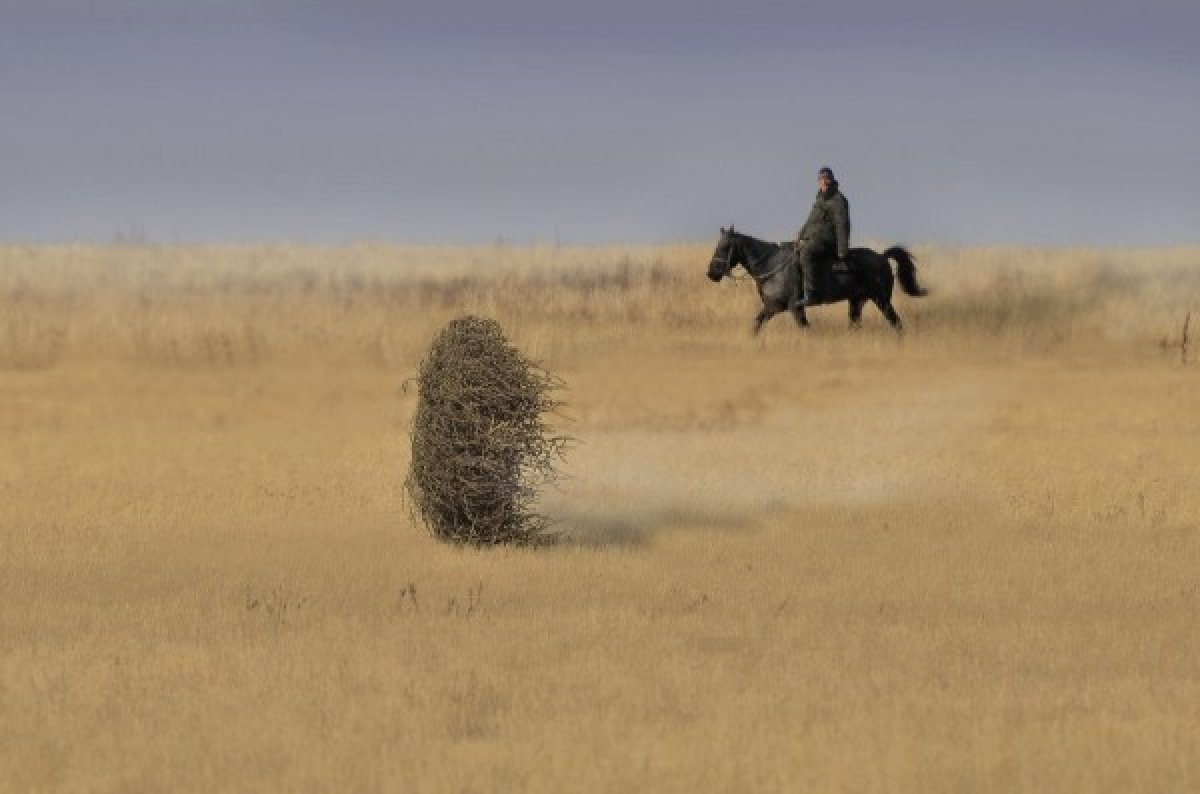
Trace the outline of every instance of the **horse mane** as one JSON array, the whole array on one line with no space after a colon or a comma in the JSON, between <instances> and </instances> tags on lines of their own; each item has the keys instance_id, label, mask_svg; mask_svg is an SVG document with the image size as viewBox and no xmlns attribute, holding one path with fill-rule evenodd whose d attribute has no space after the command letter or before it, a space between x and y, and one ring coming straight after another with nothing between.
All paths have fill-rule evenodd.
<instances>
[{"instance_id":1,"label":"horse mane","mask_svg":"<svg viewBox=\"0 0 1200 794\"><path fill-rule=\"evenodd\" d=\"M781 248L780 244L770 241L761 239L745 233L736 230L731 226L729 230L730 234L737 238L748 241L761 246L769 246L777 250Z\"/></svg>"}]
</instances>

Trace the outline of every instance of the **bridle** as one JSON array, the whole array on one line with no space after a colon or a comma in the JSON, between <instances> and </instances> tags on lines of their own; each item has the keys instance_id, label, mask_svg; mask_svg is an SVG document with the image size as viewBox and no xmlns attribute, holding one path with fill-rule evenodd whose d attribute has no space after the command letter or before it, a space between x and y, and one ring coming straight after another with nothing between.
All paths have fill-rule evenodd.
<instances>
[{"instance_id":1,"label":"bridle","mask_svg":"<svg viewBox=\"0 0 1200 794\"><path fill-rule=\"evenodd\" d=\"M732 262L734 247L738 242L731 232L727 233L730 238L729 244L726 247L726 256L720 257L714 255L710 261L710 270L712 264L721 264L724 268L724 275L728 275L734 266Z\"/></svg>"}]
</instances>

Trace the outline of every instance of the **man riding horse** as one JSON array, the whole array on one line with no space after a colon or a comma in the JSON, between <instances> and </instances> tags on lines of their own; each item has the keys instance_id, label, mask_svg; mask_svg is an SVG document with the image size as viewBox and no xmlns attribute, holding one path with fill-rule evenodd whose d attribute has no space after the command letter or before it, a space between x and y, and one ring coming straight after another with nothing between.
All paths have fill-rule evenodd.
<instances>
[{"instance_id":1,"label":"man riding horse","mask_svg":"<svg viewBox=\"0 0 1200 794\"><path fill-rule=\"evenodd\" d=\"M897 283L905 294L916 297L928 294L918 282L913 257L903 246L895 245L880 253L864 247L849 248L850 224L848 202L840 192L831 168L823 166L818 173L818 193L805 224L797 235L795 243L777 244L724 228L708 266L707 277L718 283L739 265L753 278L763 306L752 326L756 334L773 315L789 310L799 326L808 326L805 307L848 301L850 326L859 327L863 305L873 302L895 330L902 331L902 322L892 303L893 286ZM801 274L803 279L803 290L796 284Z\"/></svg>"},{"instance_id":2,"label":"man riding horse","mask_svg":"<svg viewBox=\"0 0 1200 794\"><path fill-rule=\"evenodd\" d=\"M818 174L818 192L806 222L798 233L796 241L796 256L803 280L803 294L794 307L816 306L824 301L831 273L830 266L835 258L838 268L845 271L849 247L850 222L848 202L839 190L839 185L830 167L822 167Z\"/></svg>"}]
</instances>

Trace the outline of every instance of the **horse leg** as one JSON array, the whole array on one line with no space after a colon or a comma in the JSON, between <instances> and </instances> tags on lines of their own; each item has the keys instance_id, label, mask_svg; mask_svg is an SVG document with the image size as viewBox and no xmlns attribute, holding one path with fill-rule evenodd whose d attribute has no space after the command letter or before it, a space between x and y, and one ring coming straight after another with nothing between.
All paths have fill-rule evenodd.
<instances>
[{"instance_id":1,"label":"horse leg","mask_svg":"<svg viewBox=\"0 0 1200 794\"><path fill-rule=\"evenodd\" d=\"M853 298L849 300L848 314L850 329L855 330L860 329L862 324L862 311L865 301L860 298Z\"/></svg>"},{"instance_id":2,"label":"horse leg","mask_svg":"<svg viewBox=\"0 0 1200 794\"><path fill-rule=\"evenodd\" d=\"M882 300L877 298L873 301L890 324L897 333L903 333L903 326L902 321L889 300Z\"/></svg>"},{"instance_id":3,"label":"horse leg","mask_svg":"<svg viewBox=\"0 0 1200 794\"><path fill-rule=\"evenodd\" d=\"M753 334L758 335L764 323L772 317L776 312L768 307L764 306L756 316L753 325Z\"/></svg>"},{"instance_id":4,"label":"horse leg","mask_svg":"<svg viewBox=\"0 0 1200 794\"><path fill-rule=\"evenodd\" d=\"M792 306L790 311L797 325L802 328L808 328L810 325L807 319L804 306Z\"/></svg>"},{"instance_id":5,"label":"horse leg","mask_svg":"<svg viewBox=\"0 0 1200 794\"><path fill-rule=\"evenodd\" d=\"M890 265L884 258L877 283L877 292L871 298L892 327L899 334L903 334L903 323L891 303L894 281Z\"/></svg>"}]
</instances>

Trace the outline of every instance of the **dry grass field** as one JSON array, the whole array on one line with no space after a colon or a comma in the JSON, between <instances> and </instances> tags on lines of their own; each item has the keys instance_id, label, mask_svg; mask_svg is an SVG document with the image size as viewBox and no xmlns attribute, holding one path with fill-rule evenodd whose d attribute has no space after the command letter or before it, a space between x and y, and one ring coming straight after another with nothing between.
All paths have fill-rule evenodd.
<instances>
[{"instance_id":1,"label":"dry grass field","mask_svg":"<svg viewBox=\"0 0 1200 794\"><path fill-rule=\"evenodd\" d=\"M763 791L1200 791L1200 343L1184 364L1180 328L1188 311L1200 339L1200 249L1122 251L915 248L930 298L896 300L910 333L898 340L869 306L863 330L847 331L844 305L814 310L807 334L779 316L757 340L748 334L756 303L751 284L706 281L709 244L645 249L115 246L0 247L0 791ZM401 497L415 394L402 388L439 327L467 310L497 318L513 341L567 381L565 430L580 440L543 509L560 522L562 542L544 549L447 548L412 523Z\"/></svg>"}]
</instances>

